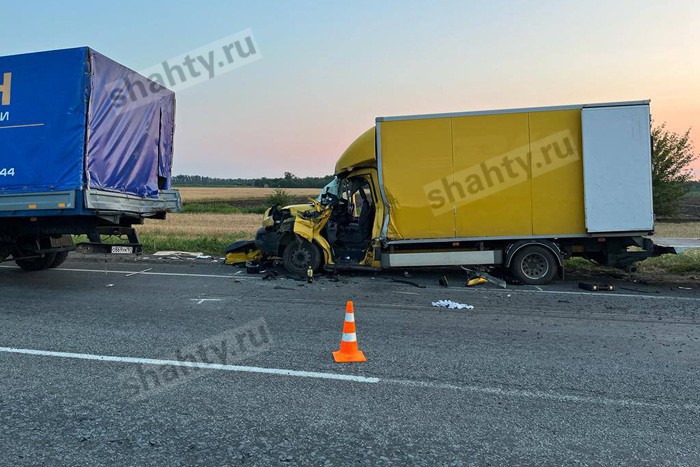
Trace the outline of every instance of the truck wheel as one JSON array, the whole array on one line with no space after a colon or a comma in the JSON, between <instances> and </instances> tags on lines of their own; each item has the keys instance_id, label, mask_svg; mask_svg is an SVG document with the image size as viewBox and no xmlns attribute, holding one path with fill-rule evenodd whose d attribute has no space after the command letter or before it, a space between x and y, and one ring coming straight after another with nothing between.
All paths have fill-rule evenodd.
<instances>
[{"instance_id":1,"label":"truck wheel","mask_svg":"<svg viewBox=\"0 0 700 467\"><path fill-rule=\"evenodd\" d=\"M552 280L556 273L557 267L557 263L555 258L551 251L544 247L540 246L531 245L524 247L515 254L512 260L510 267L511 274L520 281L526 284L534 285L545 284Z\"/></svg>"},{"instance_id":2,"label":"truck wheel","mask_svg":"<svg viewBox=\"0 0 700 467\"><path fill-rule=\"evenodd\" d=\"M26 271L37 271L49 268L54 262L56 258L56 253L45 253L41 257L33 258L29 259L15 258L15 263L22 269Z\"/></svg>"},{"instance_id":3,"label":"truck wheel","mask_svg":"<svg viewBox=\"0 0 700 467\"><path fill-rule=\"evenodd\" d=\"M55 268L59 266L64 263L70 253L67 251L62 251L55 254L55 258L53 262L49 267L51 268Z\"/></svg>"},{"instance_id":4,"label":"truck wheel","mask_svg":"<svg viewBox=\"0 0 700 467\"><path fill-rule=\"evenodd\" d=\"M303 239L298 238L290 243L285 248L282 257L284 267L291 273L302 276L306 275L309 265L316 272L321 266L321 253L317 246Z\"/></svg>"}]
</instances>

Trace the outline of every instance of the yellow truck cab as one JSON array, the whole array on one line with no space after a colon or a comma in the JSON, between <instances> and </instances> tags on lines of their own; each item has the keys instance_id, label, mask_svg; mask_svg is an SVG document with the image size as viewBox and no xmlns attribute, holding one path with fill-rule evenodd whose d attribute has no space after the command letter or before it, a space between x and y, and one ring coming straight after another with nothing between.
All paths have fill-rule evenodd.
<instances>
[{"instance_id":1,"label":"yellow truck cab","mask_svg":"<svg viewBox=\"0 0 700 467\"><path fill-rule=\"evenodd\" d=\"M336 162L334 178L310 204L269 208L256 237L255 245L264 255L280 257L289 272L303 274L310 269L370 269L470 265L498 265L508 268L515 278L527 284L544 284L563 272L563 259L574 255L583 256L607 265L624 266L653 254L653 244L643 236L653 233L650 120L649 101L628 102L377 118L374 126L357 138Z\"/></svg>"}]
</instances>

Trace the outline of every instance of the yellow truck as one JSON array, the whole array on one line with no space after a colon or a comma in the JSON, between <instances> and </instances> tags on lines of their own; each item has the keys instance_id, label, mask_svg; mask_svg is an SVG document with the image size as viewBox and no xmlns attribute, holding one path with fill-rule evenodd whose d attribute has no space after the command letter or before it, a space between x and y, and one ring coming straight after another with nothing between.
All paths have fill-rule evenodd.
<instances>
[{"instance_id":1,"label":"yellow truck","mask_svg":"<svg viewBox=\"0 0 700 467\"><path fill-rule=\"evenodd\" d=\"M541 284L563 275L563 259L579 255L607 265L624 266L653 254L653 244L645 236L653 233L654 221L652 201L650 116L649 101L626 102L376 118L375 125L357 138L344 152L335 164L335 179L322 190L320 196L307 204L269 208L254 244L266 256L281 257L288 271L304 275L308 269L370 269L470 265L496 265L506 267L515 278L527 284Z\"/></svg>"}]
</instances>

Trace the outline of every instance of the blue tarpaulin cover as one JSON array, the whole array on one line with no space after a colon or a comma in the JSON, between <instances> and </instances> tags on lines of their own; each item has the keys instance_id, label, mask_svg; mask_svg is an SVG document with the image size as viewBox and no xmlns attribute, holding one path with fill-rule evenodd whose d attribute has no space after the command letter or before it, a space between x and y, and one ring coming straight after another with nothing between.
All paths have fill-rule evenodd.
<instances>
[{"instance_id":1,"label":"blue tarpaulin cover","mask_svg":"<svg viewBox=\"0 0 700 467\"><path fill-rule=\"evenodd\" d=\"M4 57L0 57L0 194L43 192L69 190L97 189L146 197L157 197L158 189L169 189L172 163L175 101L174 93L89 48L77 48Z\"/></svg>"},{"instance_id":2,"label":"blue tarpaulin cover","mask_svg":"<svg viewBox=\"0 0 700 467\"><path fill-rule=\"evenodd\" d=\"M0 193L42 192L81 189L84 182L83 172L87 102L89 97L87 49L71 49L52 52L12 56L0 58L0 75L2 96L0 100L0 173L5 168L5 175L0 175Z\"/></svg>"}]
</instances>

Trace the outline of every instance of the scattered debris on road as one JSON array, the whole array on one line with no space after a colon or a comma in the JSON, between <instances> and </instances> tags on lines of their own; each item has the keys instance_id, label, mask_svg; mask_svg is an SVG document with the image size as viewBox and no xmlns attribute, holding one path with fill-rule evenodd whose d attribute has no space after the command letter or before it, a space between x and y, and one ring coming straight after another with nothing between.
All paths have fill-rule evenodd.
<instances>
[{"instance_id":1,"label":"scattered debris on road","mask_svg":"<svg viewBox=\"0 0 700 467\"><path fill-rule=\"evenodd\" d=\"M197 252L175 251L159 251L152 254L152 256L161 257L165 256L166 257L174 257L175 259L179 259L182 257L196 258L204 254L201 252Z\"/></svg>"},{"instance_id":2,"label":"scattered debris on road","mask_svg":"<svg viewBox=\"0 0 700 467\"><path fill-rule=\"evenodd\" d=\"M490 282L486 279L482 277L476 277L471 279L467 279L465 286L470 287L477 285L484 284Z\"/></svg>"},{"instance_id":3,"label":"scattered debris on road","mask_svg":"<svg viewBox=\"0 0 700 467\"><path fill-rule=\"evenodd\" d=\"M461 268L469 274L467 279L466 286L472 286L482 284L489 282L502 288L508 288L505 280L496 277L492 275L482 271L478 271L461 266Z\"/></svg>"},{"instance_id":4,"label":"scattered debris on road","mask_svg":"<svg viewBox=\"0 0 700 467\"><path fill-rule=\"evenodd\" d=\"M592 291L615 291L615 286L608 284L596 284L583 282L579 282L578 286L582 289Z\"/></svg>"},{"instance_id":5,"label":"scattered debris on road","mask_svg":"<svg viewBox=\"0 0 700 467\"><path fill-rule=\"evenodd\" d=\"M243 264L249 261L259 261L262 257L262 253L255 246L255 241L250 241L242 240L230 244L225 250L226 255L225 264L230 265L234 265Z\"/></svg>"},{"instance_id":6,"label":"scattered debris on road","mask_svg":"<svg viewBox=\"0 0 700 467\"><path fill-rule=\"evenodd\" d=\"M439 300L435 302L432 302L432 306L435 307L453 309L467 309L469 310L474 309L474 306L460 303L449 300Z\"/></svg>"},{"instance_id":7,"label":"scattered debris on road","mask_svg":"<svg viewBox=\"0 0 700 467\"><path fill-rule=\"evenodd\" d=\"M397 283L401 283L411 285L418 288L426 288L426 286L413 281L392 278L392 281Z\"/></svg>"}]
</instances>

